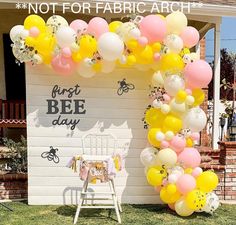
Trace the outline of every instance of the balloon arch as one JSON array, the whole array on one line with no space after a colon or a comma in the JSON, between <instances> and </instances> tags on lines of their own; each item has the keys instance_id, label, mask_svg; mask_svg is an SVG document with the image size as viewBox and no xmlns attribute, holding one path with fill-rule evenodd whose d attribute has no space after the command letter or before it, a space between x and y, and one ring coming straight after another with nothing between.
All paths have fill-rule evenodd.
<instances>
[{"instance_id":1,"label":"balloon arch","mask_svg":"<svg viewBox=\"0 0 236 225\"><path fill-rule=\"evenodd\" d=\"M188 20L182 12L174 12L165 17L161 15L149 15L144 17L138 16L133 20L123 23L119 21L114 21L109 24L102 18L96 17L90 20L88 24L82 20L78 19L73 21L69 24L63 17L56 15L49 18L46 23L39 15L29 15L25 20L23 25L15 25L10 32L10 37L13 42L12 47L13 54L19 62L29 62L33 64L48 64L58 73L68 75L76 71L82 77L90 78L98 72L111 73L117 65L124 68L133 67L143 70L153 69L152 84L154 88L151 98L152 106L145 111L145 122L149 128L148 139L151 147L145 148L140 155L141 161L145 167L145 171L148 183L153 186L160 195L161 200L166 203L181 216L189 216L195 211L203 211L211 213L219 206L219 200L213 191L218 185L218 176L212 171L203 171L200 167L201 157L198 151L194 146L200 137L199 132L205 127L207 119L205 113L199 106L204 100L205 96L201 88L207 87L212 78L212 70L208 63L200 59L198 54L189 51L199 42L199 32L193 27L187 26Z\"/></svg>"}]
</instances>

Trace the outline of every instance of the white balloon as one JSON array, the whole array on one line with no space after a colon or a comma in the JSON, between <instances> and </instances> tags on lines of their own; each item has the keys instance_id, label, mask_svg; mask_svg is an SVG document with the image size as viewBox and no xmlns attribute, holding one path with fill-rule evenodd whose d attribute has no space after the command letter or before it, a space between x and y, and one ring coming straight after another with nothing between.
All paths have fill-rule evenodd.
<instances>
[{"instance_id":1,"label":"white balloon","mask_svg":"<svg viewBox=\"0 0 236 225\"><path fill-rule=\"evenodd\" d=\"M66 26L62 27L61 27L57 30L56 35L57 42L59 46L63 48L63 47L67 47L74 43L76 38L76 33L72 28L68 27L64 27Z\"/></svg>"},{"instance_id":2,"label":"white balloon","mask_svg":"<svg viewBox=\"0 0 236 225\"><path fill-rule=\"evenodd\" d=\"M219 199L219 198L214 192L211 192L207 194L206 197L206 203L202 209L200 210L211 214L219 207L220 204Z\"/></svg>"},{"instance_id":3,"label":"white balloon","mask_svg":"<svg viewBox=\"0 0 236 225\"><path fill-rule=\"evenodd\" d=\"M76 52L79 51L80 47L76 42L75 42L71 44L70 47L70 48L72 52Z\"/></svg>"},{"instance_id":4,"label":"white balloon","mask_svg":"<svg viewBox=\"0 0 236 225\"><path fill-rule=\"evenodd\" d=\"M101 71L104 73L110 73L114 70L116 65L114 61L101 60L103 61L101 63L102 67Z\"/></svg>"},{"instance_id":5,"label":"white balloon","mask_svg":"<svg viewBox=\"0 0 236 225\"><path fill-rule=\"evenodd\" d=\"M137 28L133 28L132 30L131 28L130 34L134 39L138 39L141 35L141 33L139 29Z\"/></svg>"},{"instance_id":6,"label":"white balloon","mask_svg":"<svg viewBox=\"0 0 236 225\"><path fill-rule=\"evenodd\" d=\"M156 139L159 141L163 141L165 138L165 134L162 132L160 131L156 133Z\"/></svg>"},{"instance_id":7,"label":"white balloon","mask_svg":"<svg viewBox=\"0 0 236 225\"><path fill-rule=\"evenodd\" d=\"M171 131L167 131L165 134L166 141L167 139L168 141L172 139L174 137L174 133Z\"/></svg>"},{"instance_id":8,"label":"white balloon","mask_svg":"<svg viewBox=\"0 0 236 225\"><path fill-rule=\"evenodd\" d=\"M168 174L175 174L178 178L182 175L184 174L184 169L180 166L175 166L169 169L168 170Z\"/></svg>"},{"instance_id":9,"label":"white balloon","mask_svg":"<svg viewBox=\"0 0 236 225\"><path fill-rule=\"evenodd\" d=\"M96 72L93 70L91 66L86 65L86 64L87 63L83 62L79 64L77 71L81 76L86 78L90 78L94 76Z\"/></svg>"},{"instance_id":10,"label":"white balloon","mask_svg":"<svg viewBox=\"0 0 236 225\"><path fill-rule=\"evenodd\" d=\"M69 26L69 25L66 19L61 16L57 15L52 15L54 16L49 17L46 23L47 27L48 27L50 32L55 33L56 33L57 30L61 27L65 26L65 27Z\"/></svg>"},{"instance_id":11,"label":"white balloon","mask_svg":"<svg viewBox=\"0 0 236 225\"><path fill-rule=\"evenodd\" d=\"M134 23L130 22L126 22L122 24L121 24L116 31L116 32L122 40L126 42L135 37L132 35L136 33L136 36L138 31L140 32L139 30ZM136 31L132 31L134 30L136 29Z\"/></svg>"},{"instance_id":12,"label":"white balloon","mask_svg":"<svg viewBox=\"0 0 236 225\"><path fill-rule=\"evenodd\" d=\"M172 184L176 183L178 179L178 176L175 174L173 173L169 175L168 178L168 182Z\"/></svg>"},{"instance_id":13,"label":"white balloon","mask_svg":"<svg viewBox=\"0 0 236 225\"><path fill-rule=\"evenodd\" d=\"M152 85L155 87L163 87L164 83L164 75L162 75L160 71L158 71L154 73L152 77Z\"/></svg>"},{"instance_id":14,"label":"white balloon","mask_svg":"<svg viewBox=\"0 0 236 225\"><path fill-rule=\"evenodd\" d=\"M101 35L98 40L98 51L102 57L104 59L108 61L115 61L115 60L120 58L124 50L124 44L117 34L110 32L108 32Z\"/></svg>"},{"instance_id":15,"label":"white balloon","mask_svg":"<svg viewBox=\"0 0 236 225\"><path fill-rule=\"evenodd\" d=\"M127 59L125 55L122 55L119 60L121 64L125 64L127 61Z\"/></svg>"},{"instance_id":16,"label":"white balloon","mask_svg":"<svg viewBox=\"0 0 236 225\"><path fill-rule=\"evenodd\" d=\"M22 38L23 39L24 39L29 36L29 31L25 29L21 30L20 34L19 34Z\"/></svg>"},{"instance_id":17,"label":"white balloon","mask_svg":"<svg viewBox=\"0 0 236 225\"><path fill-rule=\"evenodd\" d=\"M175 210L178 215L186 217L187 216L189 216L195 212L192 209L188 208L187 204L186 203L184 197L183 197L181 198L177 201L176 200L175 206Z\"/></svg>"},{"instance_id":18,"label":"white balloon","mask_svg":"<svg viewBox=\"0 0 236 225\"><path fill-rule=\"evenodd\" d=\"M183 79L178 75L170 75L172 76L168 76L165 80L164 83L164 87L168 95L173 96L175 96L179 90L184 89L185 85L185 83Z\"/></svg>"},{"instance_id":19,"label":"white balloon","mask_svg":"<svg viewBox=\"0 0 236 225\"><path fill-rule=\"evenodd\" d=\"M170 111L170 106L167 104L162 104L161 107L161 112L165 114L168 114Z\"/></svg>"},{"instance_id":20,"label":"white balloon","mask_svg":"<svg viewBox=\"0 0 236 225\"><path fill-rule=\"evenodd\" d=\"M189 105L193 105L195 100L193 96L189 95L186 97L186 104Z\"/></svg>"},{"instance_id":21,"label":"white balloon","mask_svg":"<svg viewBox=\"0 0 236 225\"><path fill-rule=\"evenodd\" d=\"M12 28L10 31L10 38L14 43L16 36L18 36L21 32L23 29L24 31L24 26L20 25L17 25L13 27Z\"/></svg>"},{"instance_id":22,"label":"white balloon","mask_svg":"<svg viewBox=\"0 0 236 225\"><path fill-rule=\"evenodd\" d=\"M39 54L35 54L33 57L34 60L36 64L42 64L43 63L43 59L42 58Z\"/></svg>"},{"instance_id":23,"label":"white balloon","mask_svg":"<svg viewBox=\"0 0 236 225\"><path fill-rule=\"evenodd\" d=\"M163 164L161 165L165 165L167 167L172 167L176 164L177 160L177 156L176 152L169 148L165 148L165 149L160 150L157 155L157 159Z\"/></svg>"},{"instance_id":24,"label":"white balloon","mask_svg":"<svg viewBox=\"0 0 236 225\"><path fill-rule=\"evenodd\" d=\"M171 100L170 104L170 108L173 113L178 114L182 114L186 112L187 108L185 102L181 103L176 102L175 98Z\"/></svg>"},{"instance_id":25,"label":"white balloon","mask_svg":"<svg viewBox=\"0 0 236 225\"><path fill-rule=\"evenodd\" d=\"M174 34L171 34L169 35L165 38L164 43L168 48L170 52L177 53L177 54L180 53L183 47L184 46L183 41L178 35Z\"/></svg>"},{"instance_id":26,"label":"white balloon","mask_svg":"<svg viewBox=\"0 0 236 225\"><path fill-rule=\"evenodd\" d=\"M157 158L157 154L158 152L155 148L151 147L148 147L146 148L142 151L140 155L140 159L143 165L147 167L149 167L153 165L156 165L157 161L156 162Z\"/></svg>"},{"instance_id":27,"label":"white balloon","mask_svg":"<svg viewBox=\"0 0 236 225\"><path fill-rule=\"evenodd\" d=\"M186 114L183 119L184 126L185 128L189 128L192 132L199 132L205 128L207 122L207 118L205 113L202 109L198 107L193 107L195 108L190 109Z\"/></svg>"},{"instance_id":28,"label":"white balloon","mask_svg":"<svg viewBox=\"0 0 236 225\"><path fill-rule=\"evenodd\" d=\"M162 102L160 100L156 99L152 102L153 107L156 108L160 108L162 106Z\"/></svg>"}]
</instances>

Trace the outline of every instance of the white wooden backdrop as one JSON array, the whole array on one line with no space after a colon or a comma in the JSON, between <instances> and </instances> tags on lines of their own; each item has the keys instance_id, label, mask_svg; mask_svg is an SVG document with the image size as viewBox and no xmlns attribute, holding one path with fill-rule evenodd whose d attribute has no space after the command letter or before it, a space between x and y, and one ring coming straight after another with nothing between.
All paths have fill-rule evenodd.
<instances>
[{"instance_id":1,"label":"white wooden backdrop","mask_svg":"<svg viewBox=\"0 0 236 225\"><path fill-rule=\"evenodd\" d=\"M145 107L148 105L148 100L149 86L151 78L151 72L140 72L134 69L118 69L110 74L99 74L92 78L87 79L75 74L71 76L63 76L56 74L49 68L45 66L26 66L27 90L27 122L29 177L28 188L29 200L29 204L76 204L78 193L82 184L77 174L65 166L72 156L81 153L81 138L84 134L97 132L111 133L117 137L118 141L118 147L120 151L127 151L127 155L125 161L125 168L122 172L118 173L116 180L117 190L122 203L135 203L139 204L152 203L159 203L159 197L154 191L152 187L147 184L143 166L140 162L139 156L141 151L147 144L147 131L143 129L143 123L141 120L144 114ZM85 115L68 115L69 118L81 118L79 125L73 132L67 126L52 126L50 122L59 115L46 115L47 105L46 99L51 99L51 90L55 84L65 88L73 87L74 85L79 84L81 88L81 92L78 98L85 99L86 103L85 107L87 111ZM48 151L50 146L60 149L57 154L61 160L57 165L45 159L41 158L41 152ZM133 83L136 88L128 93L121 96L117 96L118 83L116 82L124 78L128 79L127 82ZM104 189L104 185L99 185L97 189ZM91 192L96 188L92 187Z\"/></svg>"}]
</instances>

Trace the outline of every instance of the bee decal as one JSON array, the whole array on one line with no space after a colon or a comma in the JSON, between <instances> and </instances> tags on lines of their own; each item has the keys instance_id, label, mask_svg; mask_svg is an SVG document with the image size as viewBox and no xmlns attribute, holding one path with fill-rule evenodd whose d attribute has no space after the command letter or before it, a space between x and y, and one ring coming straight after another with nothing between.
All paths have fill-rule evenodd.
<instances>
[{"instance_id":1,"label":"bee decal","mask_svg":"<svg viewBox=\"0 0 236 225\"><path fill-rule=\"evenodd\" d=\"M49 162L50 161L53 161L55 163L59 163L59 160L60 162L58 155L57 157L56 152L59 150L56 148L52 148L54 147L50 146L50 150L42 153L41 156L43 158L47 158Z\"/></svg>"},{"instance_id":2,"label":"bee decal","mask_svg":"<svg viewBox=\"0 0 236 225\"><path fill-rule=\"evenodd\" d=\"M135 86L134 85L130 83L126 83L126 79L125 78L121 81L118 81L118 83L120 86L117 91L117 93L119 96L123 94L123 93L127 93L130 89L131 90L135 89Z\"/></svg>"}]
</instances>

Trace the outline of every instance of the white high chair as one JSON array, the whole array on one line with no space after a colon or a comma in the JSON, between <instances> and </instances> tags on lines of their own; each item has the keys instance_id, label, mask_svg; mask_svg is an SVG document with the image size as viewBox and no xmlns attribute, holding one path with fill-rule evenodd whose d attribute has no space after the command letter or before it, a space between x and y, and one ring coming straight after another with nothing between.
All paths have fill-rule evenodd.
<instances>
[{"instance_id":1,"label":"white high chair","mask_svg":"<svg viewBox=\"0 0 236 225\"><path fill-rule=\"evenodd\" d=\"M115 209L115 210L119 224L121 222L120 212L122 212L121 204L118 200L115 187L114 180L113 178L108 180L107 184L109 185L110 191L104 192L88 192L89 183L87 178L83 184L82 190L79 196L77 210L74 219L74 224L76 224L78 220L79 215L82 208L92 208L111 209ZM86 134L82 139L83 156L82 156L84 160L89 161L104 161L112 157L116 150L117 146L117 139L111 134ZM93 203L94 200L113 200L113 204L108 205L94 204ZM92 200L92 205L85 204L85 200ZM95 195L102 195L108 197L95 197ZM93 194L92 198L87 196Z\"/></svg>"}]
</instances>

